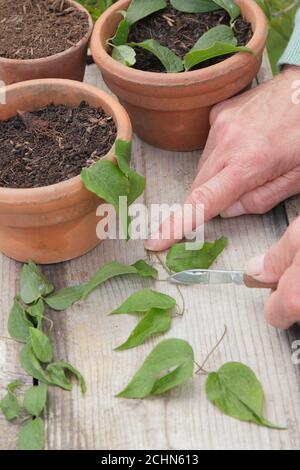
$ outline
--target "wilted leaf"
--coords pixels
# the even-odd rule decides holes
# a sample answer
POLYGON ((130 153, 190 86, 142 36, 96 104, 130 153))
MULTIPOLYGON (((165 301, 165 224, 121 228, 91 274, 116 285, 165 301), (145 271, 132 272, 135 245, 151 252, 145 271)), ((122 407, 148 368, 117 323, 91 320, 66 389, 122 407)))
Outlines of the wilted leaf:
POLYGON ((180 385, 185 383, 192 377, 194 365, 194 355, 193 350, 189 344, 185 341, 180 339, 167 339, 158 344, 145 360, 142 366, 133 378, 129 384, 118 396, 126 398, 144 398, 150 395, 157 395, 162 394, 180 385), (164 371, 166 373, 162 378, 161 375, 164 371), (174 369, 170 373, 168 369, 174 369))
POLYGON ((68 363, 64 361, 58 361, 47 366, 47 371, 51 379, 52 383, 68 390, 71 390, 72 386, 66 374, 67 373, 74 375, 77 379, 79 383, 81 391, 83 395, 86 391, 86 386, 85 381, 83 377, 78 370, 68 363))

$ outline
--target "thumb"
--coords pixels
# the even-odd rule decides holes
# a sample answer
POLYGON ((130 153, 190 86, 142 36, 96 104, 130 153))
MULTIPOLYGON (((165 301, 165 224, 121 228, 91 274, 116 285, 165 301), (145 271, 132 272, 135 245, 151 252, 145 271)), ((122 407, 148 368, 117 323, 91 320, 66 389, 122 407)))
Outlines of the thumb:
POLYGON ((278 282, 284 273, 292 264, 297 252, 297 245, 295 237, 295 227, 297 228, 298 236, 299 238, 299 220, 297 225, 293 224, 289 227, 282 239, 272 246, 270 250, 266 253, 250 259, 246 264, 245 273, 260 281, 268 283, 278 282))
POLYGON ((245 190, 249 190, 249 187, 244 188, 244 184, 237 184, 237 181, 241 182, 241 170, 237 167, 225 167, 222 171, 200 186, 192 190, 183 205, 192 207, 191 216, 188 220, 183 220, 183 211, 170 217, 162 223, 158 232, 151 234, 145 245, 146 249, 153 251, 162 251, 167 249, 174 244, 197 228, 198 219, 197 216, 201 211, 202 206, 204 209, 204 222, 207 222, 228 207, 242 195, 245 190))

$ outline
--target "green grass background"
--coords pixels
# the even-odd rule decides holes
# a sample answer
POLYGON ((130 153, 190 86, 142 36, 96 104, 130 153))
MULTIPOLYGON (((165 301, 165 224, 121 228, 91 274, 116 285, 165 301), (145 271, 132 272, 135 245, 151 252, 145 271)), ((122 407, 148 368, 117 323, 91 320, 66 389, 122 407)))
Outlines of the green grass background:
MULTIPOLYGON (((268 42, 268 50, 272 65, 273 72, 277 74, 277 62, 286 46, 293 30, 295 13, 300 6, 300 0, 256 0, 259 5, 263 8, 269 20, 270 26, 270 32, 268 42)), ((89 10, 95 21, 102 13, 102 12, 116 0, 77 0, 89 10)))

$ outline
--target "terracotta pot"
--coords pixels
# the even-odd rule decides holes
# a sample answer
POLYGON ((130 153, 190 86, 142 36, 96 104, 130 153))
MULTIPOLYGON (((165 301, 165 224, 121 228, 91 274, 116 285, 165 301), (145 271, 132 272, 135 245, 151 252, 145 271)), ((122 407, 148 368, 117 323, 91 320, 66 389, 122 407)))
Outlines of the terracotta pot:
MULTIPOLYGON (((96 235, 96 226, 100 219, 96 215, 96 210, 101 202, 97 197, 85 189, 79 176, 63 182, 46 187, 27 189, 20 189, 0 188, 0 250, 8 256, 22 262, 31 259, 40 264, 54 263, 71 259, 86 253, 101 242, 96 235)), ((36 110, 51 103, 78 106, 83 100, 96 107, 102 107, 108 114, 112 115, 117 127, 117 138, 130 140, 132 136, 130 120, 125 110, 114 98, 92 86, 78 82, 60 79, 46 79, 25 82, 8 86, 6 90, 6 98, 7 104, 0 106, 0 120, 5 120, 15 115, 18 110, 31 111, 36 110)), ((114 159, 114 148, 105 158, 114 159)))
POLYGON ((62 78, 82 81, 84 76, 86 64, 87 51, 89 40, 91 36, 93 28, 93 22, 91 17, 87 10, 79 4, 72 0, 68 0, 70 4, 83 11, 88 15, 89 28, 86 34, 77 44, 62 52, 48 57, 36 59, 27 59, 21 60, 0 58, 0 81, 2 81, 7 85, 28 80, 46 78, 62 78))
POLYGON ((169 74, 146 72, 126 67, 113 59, 107 52, 107 39, 112 37, 122 17, 119 11, 127 9, 131 0, 120 0, 106 11, 96 23, 91 41, 91 48, 94 59, 101 71, 108 86, 118 97, 129 113, 136 133, 147 142, 160 148, 178 151, 201 149, 205 144, 209 129, 209 112, 213 105, 238 93, 249 85, 259 70, 268 32, 267 22, 263 12, 254 0, 235 0, 240 5, 243 16, 252 24, 254 34, 248 46, 255 52, 255 56, 248 53, 238 53, 221 63, 196 71, 169 74))

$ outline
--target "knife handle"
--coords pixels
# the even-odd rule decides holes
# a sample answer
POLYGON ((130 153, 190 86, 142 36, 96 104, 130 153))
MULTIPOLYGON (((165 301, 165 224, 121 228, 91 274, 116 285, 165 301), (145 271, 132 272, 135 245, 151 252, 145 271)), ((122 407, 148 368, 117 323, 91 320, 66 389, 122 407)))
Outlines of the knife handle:
POLYGON ((254 288, 269 289, 276 290, 278 286, 278 283, 267 283, 261 282, 250 276, 246 274, 244 274, 244 282, 247 288, 254 288))

